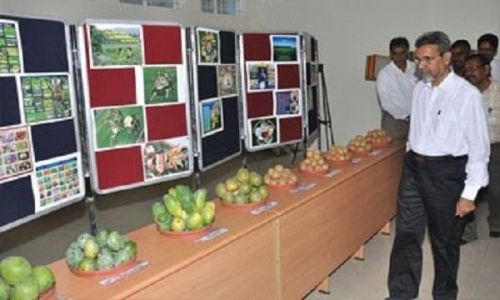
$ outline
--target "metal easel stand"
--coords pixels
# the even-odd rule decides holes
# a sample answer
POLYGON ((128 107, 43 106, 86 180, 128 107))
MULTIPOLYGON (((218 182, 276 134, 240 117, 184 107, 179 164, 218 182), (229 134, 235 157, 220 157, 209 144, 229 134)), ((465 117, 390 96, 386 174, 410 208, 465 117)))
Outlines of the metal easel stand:
POLYGON ((318 110, 318 135, 319 133, 318 142, 318 146, 319 150, 322 150, 323 143, 322 140, 324 137, 325 141, 326 150, 330 149, 331 145, 335 145, 334 135, 332 125, 332 121, 329 102, 328 97, 326 81, 324 73, 324 68, 323 64, 319 64, 318 69, 321 79, 321 85, 322 97, 319 98, 320 103, 319 107, 322 107, 323 116, 321 116, 321 112, 318 110), (322 126, 324 126, 324 134, 322 134, 322 126))
POLYGON ((89 213, 89 219, 90 233, 94 235, 97 233, 97 211, 95 203, 96 196, 92 187, 91 181, 89 173, 90 171, 88 157, 89 154, 87 148, 86 132, 85 123, 85 109, 81 74, 81 66, 79 58, 79 54, 77 44, 77 35, 76 26, 72 25, 70 27, 69 25, 71 52, 73 64, 72 66, 73 70, 73 77, 75 89, 75 94, 78 114, 77 114, 79 127, 78 128, 80 139, 80 143, 82 151, 82 159, 84 167, 85 187, 85 203, 89 213))

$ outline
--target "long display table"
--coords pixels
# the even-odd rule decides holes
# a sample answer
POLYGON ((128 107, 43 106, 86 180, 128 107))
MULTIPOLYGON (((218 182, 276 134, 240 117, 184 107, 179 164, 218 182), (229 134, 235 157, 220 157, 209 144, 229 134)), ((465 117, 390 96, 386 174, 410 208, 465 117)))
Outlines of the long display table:
POLYGON ((215 227, 228 228, 228 232, 211 241, 198 243, 192 241, 168 239, 157 232, 153 224, 130 233, 129 238, 138 242, 138 260, 146 260, 150 263, 145 269, 129 277, 104 287, 95 280, 75 276, 69 270, 63 259, 50 265, 56 274, 57 295, 65 299, 250 299, 297 299, 302 297, 326 278, 396 214, 396 191, 401 171, 403 152, 403 146, 398 144, 383 150, 377 155, 364 158, 359 162, 339 169, 330 177, 300 176, 300 182, 316 184, 309 190, 271 192, 270 201, 277 201, 278 205, 269 211, 254 215, 218 207, 215 227))

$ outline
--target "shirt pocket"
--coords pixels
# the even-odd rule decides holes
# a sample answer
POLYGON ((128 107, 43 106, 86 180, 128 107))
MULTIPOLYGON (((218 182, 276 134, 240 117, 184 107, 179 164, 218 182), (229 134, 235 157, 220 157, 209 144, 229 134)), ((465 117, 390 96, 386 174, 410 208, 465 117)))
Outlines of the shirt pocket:
POLYGON ((437 115, 436 130, 436 136, 440 138, 440 139, 444 139, 448 141, 453 141, 456 134, 459 129, 456 115, 449 113, 442 113, 437 115))

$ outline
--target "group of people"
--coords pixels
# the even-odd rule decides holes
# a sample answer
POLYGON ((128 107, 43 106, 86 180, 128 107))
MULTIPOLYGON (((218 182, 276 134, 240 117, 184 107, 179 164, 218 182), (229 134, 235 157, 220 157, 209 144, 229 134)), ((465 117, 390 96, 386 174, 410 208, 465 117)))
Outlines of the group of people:
POLYGON ((415 42, 414 61, 410 60, 410 46, 407 38, 399 37, 392 39, 389 46, 391 62, 377 74, 377 90, 382 110, 382 128, 395 139, 407 139, 407 148, 399 187, 395 238, 390 258, 388 282, 390 299, 414 299, 418 297, 422 268, 422 244, 427 226, 433 255, 435 276, 432 292, 434 299, 456 299, 458 294, 457 278, 460 252, 460 245, 475 239, 473 212, 478 201, 487 199, 489 206, 489 237, 500 238, 500 124, 500 60, 496 57, 498 48, 498 37, 490 33, 482 35, 477 41, 477 50, 473 52, 467 40, 457 40, 453 44, 445 33, 437 31, 423 33, 415 42))

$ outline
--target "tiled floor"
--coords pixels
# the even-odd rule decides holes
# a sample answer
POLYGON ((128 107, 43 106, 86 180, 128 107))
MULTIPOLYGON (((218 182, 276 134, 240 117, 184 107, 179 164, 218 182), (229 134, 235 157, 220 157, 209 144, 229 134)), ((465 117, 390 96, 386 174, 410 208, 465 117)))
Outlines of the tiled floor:
MULTIPOLYGON (((88 214, 85 203, 81 202, 6 232, 0 234, 0 258, 10 255, 22 255, 27 257, 35 264, 45 264, 61 258, 70 242, 80 233, 89 230, 88 214)), ((325 295, 313 290, 305 300, 368 299, 383 299, 387 296, 386 283, 389 257, 393 236, 376 235, 365 247, 365 261, 349 260, 330 277, 331 294, 325 295)), ((460 288, 459 299, 470 300, 500 300, 500 239, 488 239, 487 234, 488 230, 486 225, 487 205, 483 204, 478 209, 479 227, 479 240, 462 247, 461 265, 459 273, 459 282, 460 288)), ((171 186, 180 182, 191 184, 192 178, 123 192, 121 192, 97 198, 97 219, 99 226, 116 229, 123 233, 131 231, 151 223, 151 205, 171 186)), ((211 170, 202 175, 202 185, 213 191, 213 186, 218 182, 230 176, 241 164, 241 159, 235 159, 211 170)), ((277 156, 270 152, 263 152, 246 155, 249 166, 261 172, 278 162, 289 165, 292 158, 288 155, 277 156)), ((428 241, 425 242, 423 279, 420 291, 421 299, 431 299, 431 290, 433 274, 432 267, 432 258, 428 241)))

